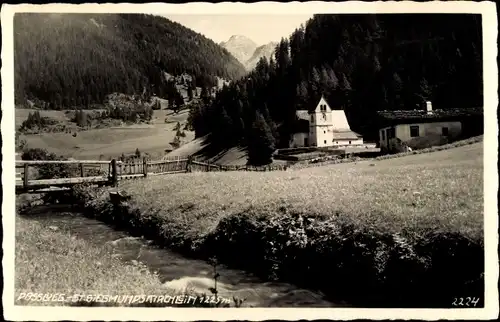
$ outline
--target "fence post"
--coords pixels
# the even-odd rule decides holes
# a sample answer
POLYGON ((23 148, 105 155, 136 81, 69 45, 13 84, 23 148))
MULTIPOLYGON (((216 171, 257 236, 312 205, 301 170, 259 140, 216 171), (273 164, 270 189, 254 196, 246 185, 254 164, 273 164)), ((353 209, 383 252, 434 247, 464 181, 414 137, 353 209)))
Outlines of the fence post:
POLYGON ((116 158, 111 160, 112 173, 111 178, 111 182, 112 186, 117 186, 118 182, 117 164, 116 158))
POLYGON ((143 169, 144 177, 147 177, 148 169, 147 159, 145 156, 143 159, 143 169))
POLYGON ((25 163, 24 166, 23 183, 23 187, 26 191, 28 188, 29 169, 29 167, 28 163, 25 163))
POLYGON ((186 165, 186 172, 191 172, 191 162, 193 158, 192 156, 188 156, 187 158, 186 165))

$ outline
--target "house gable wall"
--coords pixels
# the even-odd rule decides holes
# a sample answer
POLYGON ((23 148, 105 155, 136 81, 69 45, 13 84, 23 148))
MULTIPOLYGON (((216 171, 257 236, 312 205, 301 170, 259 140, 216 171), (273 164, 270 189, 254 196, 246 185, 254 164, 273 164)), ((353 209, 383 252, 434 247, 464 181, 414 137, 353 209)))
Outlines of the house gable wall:
POLYGON ((386 127, 379 130, 379 142, 380 148, 384 149, 395 148, 399 151, 401 143, 402 143, 414 149, 426 148, 432 146, 445 144, 459 137, 462 131, 462 125, 460 121, 448 121, 444 122, 413 123, 405 124, 399 124, 392 127, 386 127), (411 132, 411 127, 418 126, 419 133, 418 137, 412 137, 411 132), (391 128, 394 128, 395 132, 395 138, 390 138, 387 137, 391 128), (448 128, 448 134, 443 136, 443 128, 448 128))
POLYGON ((305 141, 306 137, 308 140, 306 141, 309 141, 309 137, 308 133, 295 133, 294 135, 293 133, 292 139, 290 143, 290 147, 292 148, 305 147, 305 141))

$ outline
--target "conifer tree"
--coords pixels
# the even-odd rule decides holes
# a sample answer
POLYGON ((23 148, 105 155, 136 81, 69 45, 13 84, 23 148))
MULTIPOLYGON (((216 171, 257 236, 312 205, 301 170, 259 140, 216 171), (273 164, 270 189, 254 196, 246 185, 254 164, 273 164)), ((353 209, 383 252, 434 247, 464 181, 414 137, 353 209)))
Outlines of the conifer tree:
POLYGON ((431 99, 432 91, 426 79, 424 78, 422 78, 420 82, 420 86, 419 91, 417 94, 417 95, 421 101, 426 101, 431 99))
POLYGON ((86 127, 88 124, 88 119, 87 115, 84 111, 80 109, 81 110, 76 111, 76 122, 79 127, 86 127))
POLYGON ((248 146, 248 160, 249 164, 259 166, 268 164, 272 162, 272 155, 275 150, 275 140, 272 134, 272 132, 264 117, 258 110, 255 114, 255 119, 252 125, 251 130, 248 146))

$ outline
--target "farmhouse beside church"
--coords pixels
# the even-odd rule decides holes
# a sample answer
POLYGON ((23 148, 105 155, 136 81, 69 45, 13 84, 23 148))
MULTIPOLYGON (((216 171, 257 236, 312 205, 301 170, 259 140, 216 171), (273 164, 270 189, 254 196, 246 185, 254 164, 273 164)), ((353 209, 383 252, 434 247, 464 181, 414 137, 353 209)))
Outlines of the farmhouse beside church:
POLYGON ((297 121, 294 133, 289 146, 293 148, 304 147, 340 147, 363 144, 363 140, 362 136, 356 133, 351 130, 344 111, 341 109, 332 109, 323 95, 318 103, 312 108, 308 110, 296 110, 297 121))
POLYGON ((461 108, 442 110, 432 110, 432 102, 426 102, 426 109, 424 110, 379 111, 378 114, 381 120, 381 127, 379 131, 379 146, 382 151, 391 152, 401 152, 407 150, 408 148, 417 149, 446 144, 461 139, 483 134, 483 113, 482 108, 461 108))

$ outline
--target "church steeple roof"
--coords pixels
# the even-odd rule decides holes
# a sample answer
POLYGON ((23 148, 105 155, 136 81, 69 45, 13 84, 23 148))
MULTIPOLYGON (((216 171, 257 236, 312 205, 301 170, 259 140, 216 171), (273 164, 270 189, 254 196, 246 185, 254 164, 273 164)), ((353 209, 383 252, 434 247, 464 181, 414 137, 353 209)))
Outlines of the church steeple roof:
POLYGON ((307 111, 308 109, 309 113, 314 113, 319 103, 323 100, 326 102, 330 109, 331 110, 344 110, 341 108, 331 104, 335 102, 331 102, 324 94, 325 93, 321 93, 321 96, 318 97, 320 98, 316 100, 312 100, 309 105, 307 111))

